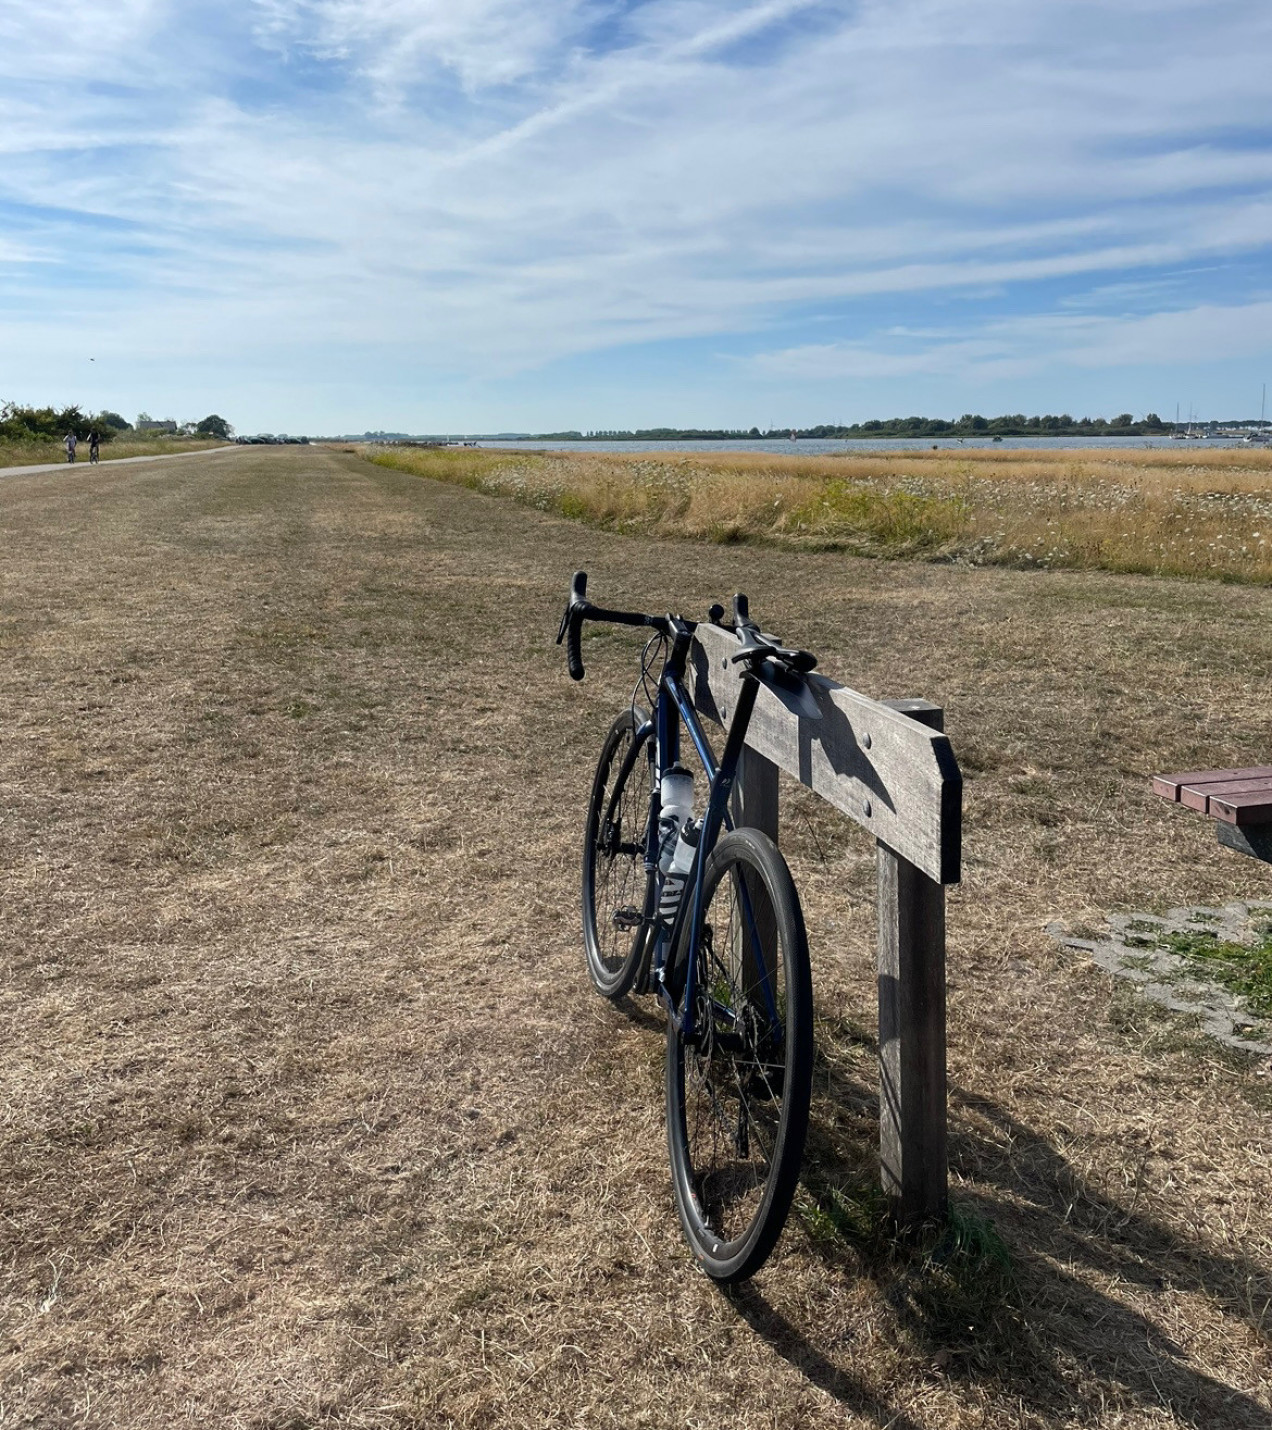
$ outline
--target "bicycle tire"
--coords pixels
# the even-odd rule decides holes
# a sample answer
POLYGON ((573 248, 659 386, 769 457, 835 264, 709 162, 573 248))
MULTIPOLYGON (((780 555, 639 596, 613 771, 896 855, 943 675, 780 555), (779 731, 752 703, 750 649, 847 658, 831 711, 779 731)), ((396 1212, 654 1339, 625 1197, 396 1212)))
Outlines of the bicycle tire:
MULTIPOLYGON (((669 1019, 666 1073, 667 1126, 674 1195, 682 1227, 698 1265, 715 1281, 728 1284, 754 1276, 771 1253, 785 1224, 799 1176, 807 1130, 812 1074, 812 986, 806 935, 799 898, 785 861, 771 838, 746 827, 723 836, 705 864, 699 941, 695 1037, 691 1043, 669 1019)), ((691 933, 687 919, 678 944, 677 967, 683 971, 691 933)))
POLYGON ((644 721, 639 713, 630 709, 620 713, 611 726, 602 749, 592 787, 584 835, 582 865, 582 902, 585 953, 589 975, 599 994, 612 1000, 626 995, 641 976, 647 956, 644 916, 653 875, 645 870, 646 837, 650 813, 653 775, 651 763, 639 749, 635 761, 624 773, 625 758, 636 741, 649 749, 648 736, 639 734, 644 721))

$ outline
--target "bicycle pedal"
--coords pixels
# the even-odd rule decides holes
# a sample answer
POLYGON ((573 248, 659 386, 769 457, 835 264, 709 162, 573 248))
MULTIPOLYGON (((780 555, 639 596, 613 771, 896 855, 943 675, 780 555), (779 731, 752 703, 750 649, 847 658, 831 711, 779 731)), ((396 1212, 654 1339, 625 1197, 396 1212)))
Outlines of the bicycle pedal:
POLYGON ((640 927, 643 921, 642 912, 632 906, 625 906, 614 910, 612 917, 613 926, 620 930, 633 930, 640 927))

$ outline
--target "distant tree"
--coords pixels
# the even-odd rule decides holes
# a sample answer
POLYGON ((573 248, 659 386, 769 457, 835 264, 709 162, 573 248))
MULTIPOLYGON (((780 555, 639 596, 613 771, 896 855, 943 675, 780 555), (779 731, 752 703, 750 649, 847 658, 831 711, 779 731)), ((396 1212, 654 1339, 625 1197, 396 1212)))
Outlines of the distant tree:
POLYGON ((216 414, 211 414, 197 424, 196 433, 200 435, 212 436, 224 440, 229 440, 233 435, 233 428, 225 419, 216 414))
POLYGON ((1111 425, 1117 427, 1128 427, 1134 425, 1134 419, 1132 413, 1123 413, 1116 416, 1112 421, 1111 425))
POLYGON ((0 436, 13 440, 23 440, 61 438, 72 431, 79 439, 85 439, 95 422, 75 404, 59 410, 51 407, 36 408, 6 403, 0 406, 0 436))
POLYGON ((95 419, 104 437, 106 428, 116 431, 125 431, 132 430, 132 424, 120 415, 109 410, 103 410, 97 414, 95 419))

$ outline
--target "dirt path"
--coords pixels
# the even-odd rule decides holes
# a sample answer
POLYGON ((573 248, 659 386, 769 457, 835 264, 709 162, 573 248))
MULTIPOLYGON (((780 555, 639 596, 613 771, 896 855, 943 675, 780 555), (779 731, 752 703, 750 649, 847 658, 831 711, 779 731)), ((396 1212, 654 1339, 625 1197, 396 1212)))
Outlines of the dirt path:
POLYGON ((1210 829, 1151 800, 1151 770, 1267 759, 1272 592, 1094 576, 972 571, 623 539, 318 449, 248 450, 0 484, 0 1068, 0 1426, 693 1426, 1272 1426, 1267 1320, 1272 1274, 1267 1078, 1153 1012, 1042 933, 1047 920, 1090 921, 1109 909, 1270 896, 1269 872, 1216 849, 1210 829), (951 901, 951 1077, 956 1210, 969 1242, 993 1223, 1012 1251, 1015 1287, 985 1289, 987 1259, 923 1265, 872 1228, 872 857, 867 843, 793 794, 782 831, 807 905, 821 1018, 819 1088, 808 1192, 776 1258, 750 1291, 728 1300, 690 1268, 671 1210, 660 1109, 661 1045, 652 1017, 609 1008, 587 990, 577 943, 576 844, 595 748, 635 669, 632 640, 608 632, 588 642, 589 681, 572 688, 551 640, 571 569, 589 568, 597 600, 701 609, 741 585, 766 625, 819 652, 826 669, 871 693, 940 699, 968 778, 967 881, 951 901))

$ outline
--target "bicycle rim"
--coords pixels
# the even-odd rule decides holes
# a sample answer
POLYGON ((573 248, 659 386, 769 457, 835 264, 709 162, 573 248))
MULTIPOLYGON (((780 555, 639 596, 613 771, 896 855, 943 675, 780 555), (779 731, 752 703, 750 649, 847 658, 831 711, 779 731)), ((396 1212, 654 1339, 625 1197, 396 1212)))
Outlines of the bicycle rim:
POLYGON ((638 741, 642 720, 630 709, 617 717, 605 740, 593 784, 584 836, 582 878, 582 897, 585 949, 589 973, 598 992, 612 1000, 628 993, 643 969, 646 939, 643 921, 650 879, 645 867, 646 838, 650 811, 651 779, 647 737, 641 741, 633 764, 627 757, 638 741))

